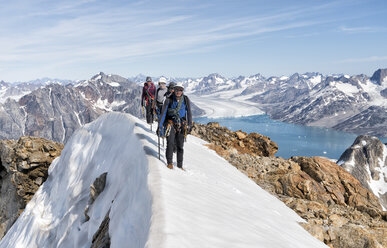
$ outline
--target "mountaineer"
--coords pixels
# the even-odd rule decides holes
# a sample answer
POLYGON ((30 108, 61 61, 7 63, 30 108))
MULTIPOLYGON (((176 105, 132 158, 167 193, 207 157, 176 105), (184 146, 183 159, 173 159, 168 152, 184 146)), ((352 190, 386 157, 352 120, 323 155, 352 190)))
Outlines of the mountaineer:
POLYGON ((156 108, 157 118, 159 119, 162 108, 166 95, 166 94, 168 90, 166 86, 166 79, 163 77, 161 77, 158 82, 159 86, 156 92, 156 108))
POLYGON ((158 136, 167 137, 167 147, 166 151, 167 167, 171 169, 173 168, 173 151, 176 144, 177 162, 177 167, 183 170, 183 164, 184 142, 187 135, 191 132, 192 124, 192 117, 190 105, 190 101, 188 97, 184 95, 184 87, 182 83, 177 83, 172 94, 165 99, 162 109, 159 121, 158 126, 157 132, 158 136))
POLYGON ((156 88, 152 81, 152 78, 148 76, 145 83, 144 84, 142 92, 141 102, 141 106, 143 107, 145 103, 146 113, 146 120, 148 124, 152 124, 153 122, 153 115, 155 107, 155 100, 156 88))

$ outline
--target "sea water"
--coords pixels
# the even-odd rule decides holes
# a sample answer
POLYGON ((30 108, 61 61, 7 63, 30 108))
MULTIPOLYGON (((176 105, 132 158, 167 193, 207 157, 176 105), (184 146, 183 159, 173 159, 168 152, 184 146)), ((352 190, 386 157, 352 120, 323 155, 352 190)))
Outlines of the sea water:
MULTIPOLYGON (((241 130, 248 133, 255 132, 269 137, 270 139, 278 144, 279 149, 275 156, 286 158, 289 158, 293 156, 321 156, 337 160, 345 150, 352 145, 357 136, 356 134, 347 133, 338 131, 328 128, 312 127, 286 123, 270 119, 268 115, 258 115, 254 116, 233 118, 220 118, 212 119, 204 117, 195 118, 194 121, 199 123, 206 124, 209 122, 219 122, 221 126, 224 126, 233 131, 241 130)), ((387 143, 387 138, 380 138, 383 143, 387 143)))

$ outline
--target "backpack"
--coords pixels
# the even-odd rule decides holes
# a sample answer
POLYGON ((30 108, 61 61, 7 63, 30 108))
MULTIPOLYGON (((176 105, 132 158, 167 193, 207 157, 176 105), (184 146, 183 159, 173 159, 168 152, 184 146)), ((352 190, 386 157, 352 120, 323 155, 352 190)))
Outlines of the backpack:
MULTIPOLYGON (((186 95, 183 95, 183 101, 180 101, 177 106, 177 107, 173 109, 168 106, 167 112, 168 116, 172 117, 173 120, 179 122, 180 122, 182 117, 180 117, 179 111, 180 111, 183 104, 184 102, 185 104, 186 109, 188 105, 188 99, 186 95)), ((170 101, 170 105, 173 101, 172 95, 169 100, 170 101)), ((187 112, 186 110, 186 114, 187 116, 187 112)))

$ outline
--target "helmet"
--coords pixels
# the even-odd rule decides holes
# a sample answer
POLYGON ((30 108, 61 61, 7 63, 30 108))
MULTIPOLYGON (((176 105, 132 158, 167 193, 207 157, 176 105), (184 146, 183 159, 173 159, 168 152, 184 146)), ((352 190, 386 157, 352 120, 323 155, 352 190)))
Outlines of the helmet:
POLYGON ((146 82, 152 82, 152 78, 149 76, 146 77, 146 82))
POLYGON ((175 86, 175 88, 180 88, 184 89, 184 86, 182 82, 178 82, 175 86))
POLYGON ((159 79, 159 84, 163 83, 166 84, 166 78, 162 77, 159 79))
POLYGON ((174 82, 170 82, 168 86, 168 88, 174 88, 176 85, 176 83, 174 82))

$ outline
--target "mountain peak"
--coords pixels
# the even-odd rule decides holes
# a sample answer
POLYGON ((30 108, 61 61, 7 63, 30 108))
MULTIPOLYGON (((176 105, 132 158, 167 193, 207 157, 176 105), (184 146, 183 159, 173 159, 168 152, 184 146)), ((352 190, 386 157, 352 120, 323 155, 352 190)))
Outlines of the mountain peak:
POLYGON ((373 76, 370 78, 372 82, 373 82, 379 85, 383 85, 381 84, 385 81, 387 81, 387 69, 378 69, 378 70, 374 72, 373 76))
POLYGON ((376 136, 360 135, 355 140, 351 147, 344 152, 340 158, 338 164, 340 165, 360 181, 363 186, 371 190, 375 195, 379 197, 381 205, 387 210, 387 192, 385 189, 387 184, 387 180, 383 175, 382 171, 387 167, 387 148, 376 136))

